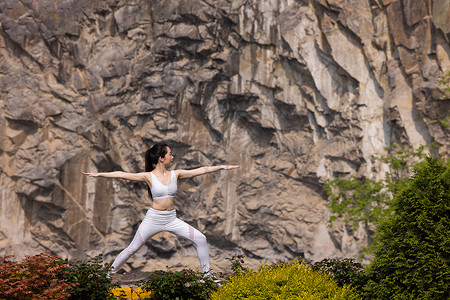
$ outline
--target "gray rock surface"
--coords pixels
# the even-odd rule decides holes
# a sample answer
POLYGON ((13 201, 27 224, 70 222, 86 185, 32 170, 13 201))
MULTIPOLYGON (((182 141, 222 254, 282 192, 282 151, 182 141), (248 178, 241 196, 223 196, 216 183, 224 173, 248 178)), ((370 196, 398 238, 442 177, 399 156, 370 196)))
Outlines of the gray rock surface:
MULTIPOLYGON (((439 155, 449 155, 449 130, 439 121, 449 116, 449 102, 438 82, 440 77, 450 71, 450 9, 447 0, 317 0, 295 1, 273 0, 196 0, 134 1, 112 0, 2 0, 0 6, 0 254, 31 255, 48 249, 61 256, 83 259, 102 253, 108 263, 128 244, 151 203, 143 184, 117 180, 93 179, 82 176, 81 171, 144 171, 144 151, 155 142, 165 141, 172 145, 177 169, 228 163, 242 165, 238 171, 217 173, 181 182, 177 206, 179 216, 206 234, 209 241, 213 270, 224 270, 230 263, 225 259, 237 253, 246 253, 250 266, 259 266, 259 262, 299 258, 315 261, 328 257, 357 257, 367 242, 367 235, 363 228, 354 233, 342 223, 327 227, 329 215, 322 185, 325 180, 346 172, 375 178, 384 173, 385 168, 371 157, 394 143, 416 146, 434 141, 441 145, 439 155)), ((171 266, 196 268, 198 264, 194 249, 190 243, 163 232, 156 236, 131 259, 125 269, 145 271, 171 266)))

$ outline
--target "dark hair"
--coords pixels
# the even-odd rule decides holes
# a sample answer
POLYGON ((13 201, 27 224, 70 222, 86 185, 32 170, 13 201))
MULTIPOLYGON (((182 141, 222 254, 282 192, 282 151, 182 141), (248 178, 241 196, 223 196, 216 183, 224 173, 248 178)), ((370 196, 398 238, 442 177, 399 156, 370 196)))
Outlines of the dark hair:
MULTIPOLYGON (((146 172, 150 172, 155 169, 156 164, 157 164, 160 157, 162 158, 166 155, 168 151, 167 148, 170 148, 167 144, 163 143, 158 143, 146 151, 145 156, 145 170, 146 172)), ((148 191, 151 198, 152 198, 150 187, 148 187, 148 191)))

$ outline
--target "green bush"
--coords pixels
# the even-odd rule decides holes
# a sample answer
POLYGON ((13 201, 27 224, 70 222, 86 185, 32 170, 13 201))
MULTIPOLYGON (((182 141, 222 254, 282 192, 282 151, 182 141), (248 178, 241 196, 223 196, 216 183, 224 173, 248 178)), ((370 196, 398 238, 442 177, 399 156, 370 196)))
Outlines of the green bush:
POLYGON ((232 273, 228 276, 226 277, 229 277, 233 275, 245 273, 249 272, 251 270, 247 267, 243 267, 245 255, 243 254, 239 254, 241 255, 235 255, 230 258, 225 258, 230 261, 230 266, 232 273))
POLYGON ((67 299, 73 299, 110 300, 116 299, 114 295, 110 292, 113 288, 121 286, 117 283, 113 283, 112 279, 108 277, 108 272, 111 268, 107 265, 102 265, 102 257, 100 255, 86 261, 86 262, 75 260, 71 262, 64 260, 67 265, 66 272, 60 274, 60 276, 64 281, 72 284, 76 284, 70 291, 71 296, 67 299))
POLYGON ((450 299, 450 168, 440 160, 429 157, 418 166, 413 177, 405 189, 394 198, 393 205, 394 214, 379 226, 380 234, 374 257, 368 269, 370 280, 366 288, 368 299, 428 299, 439 300, 450 299))
POLYGON ((151 291, 150 299, 166 299, 170 300, 177 299, 183 300, 196 299, 200 300, 205 299, 209 299, 209 295, 219 287, 214 274, 206 275, 203 273, 189 269, 184 269, 180 271, 165 271, 159 270, 150 273, 148 278, 140 282, 139 285, 143 290, 151 291))
POLYGON ((389 154, 386 156, 374 156, 374 159, 381 161, 387 165, 389 169, 382 180, 374 180, 366 177, 358 178, 353 175, 348 175, 344 177, 340 177, 325 182, 324 187, 329 199, 328 206, 332 214, 330 218, 330 225, 337 219, 342 219, 347 223, 351 222, 354 232, 362 224, 369 234, 369 244, 367 248, 363 250, 362 255, 372 254, 374 250, 373 245, 378 237, 377 230, 373 231, 376 227, 392 214, 392 207, 391 203, 394 196, 400 192, 407 184, 414 168, 423 157, 424 159, 426 150, 433 152, 437 150, 437 145, 433 144, 425 146, 420 146, 416 149, 412 146, 407 146, 402 148, 395 144, 390 148, 385 149, 389 154))
POLYGON ((313 270, 324 272, 326 274, 331 278, 341 287, 345 285, 350 285, 356 288, 359 292, 367 282, 367 277, 362 264, 357 262, 353 259, 333 259, 327 258, 319 262, 314 263, 312 266, 313 270))
POLYGON ((282 263, 268 267, 263 265, 257 272, 250 272, 238 274, 230 278, 228 283, 222 288, 211 294, 211 299, 229 300, 242 299, 308 299, 312 300, 317 299, 358 299, 358 295, 349 286, 340 287, 326 275, 315 271, 306 263, 295 260, 287 263, 282 263))

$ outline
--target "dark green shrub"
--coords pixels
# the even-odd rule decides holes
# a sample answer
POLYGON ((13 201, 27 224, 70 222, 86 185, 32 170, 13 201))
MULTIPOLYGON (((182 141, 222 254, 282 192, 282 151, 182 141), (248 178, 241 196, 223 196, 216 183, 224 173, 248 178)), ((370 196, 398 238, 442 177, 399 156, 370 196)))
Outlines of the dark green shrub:
POLYGON ((216 282, 216 278, 213 274, 206 276, 203 273, 189 269, 184 269, 180 271, 164 271, 160 270, 149 273, 149 278, 139 283, 139 286, 146 291, 151 291, 150 299, 166 299, 170 300, 177 299, 184 300, 193 299, 209 299, 209 295, 218 288, 218 283, 216 282))
POLYGON ((243 254, 239 254, 241 255, 235 255, 230 258, 225 258, 230 261, 230 267, 233 275, 249 272, 251 270, 248 268, 243 266, 244 262, 245 255, 243 254))
POLYGON ((319 262, 314 263, 312 267, 314 270, 323 272, 331 278, 341 287, 345 285, 350 285, 354 286, 357 290, 361 290, 367 281, 367 277, 365 273, 364 268, 362 264, 357 262, 353 259, 333 259, 327 258, 319 262))
POLYGON ((379 228, 380 235, 374 258, 368 270, 369 272, 370 280, 366 288, 368 298, 375 299, 422 299, 445 300, 450 299, 450 168, 440 160, 429 157, 418 166, 413 177, 405 189, 396 196, 393 202, 394 215, 381 224, 379 228))
POLYGON ((68 299, 82 299, 101 300, 109 299, 111 300, 116 299, 110 291, 114 288, 121 286, 117 283, 113 283, 111 278, 108 277, 108 272, 111 268, 107 265, 102 265, 102 258, 101 255, 95 257, 84 262, 76 260, 70 262, 66 260, 68 266, 65 273, 61 274, 61 278, 66 282, 71 283, 76 283, 76 286, 70 290, 71 297, 68 299))
POLYGON ((312 268, 304 262, 294 261, 287 263, 282 263, 268 267, 263 266, 256 272, 241 273, 231 277, 227 283, 222 288, 211 294, 211 299, 229 300, 244 299, 308 299, 312 300, 327 299, 359 299, 358 295, 348 286, 340 287, 325 274, 312 270, 312 268))

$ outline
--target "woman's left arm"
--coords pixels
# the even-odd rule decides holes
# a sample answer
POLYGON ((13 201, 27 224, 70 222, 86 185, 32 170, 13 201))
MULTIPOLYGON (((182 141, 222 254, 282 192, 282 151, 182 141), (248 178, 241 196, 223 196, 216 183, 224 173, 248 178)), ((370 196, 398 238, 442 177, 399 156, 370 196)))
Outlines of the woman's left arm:
POLYGON ((178 178, 182 179, 183 178, 189 178, 214 172, 221 170, 232 170, 240 167, 237 165, 222 165, 220 166, 210 166, 202 167, 190 170, 175 170, 175 172, 178 178))

